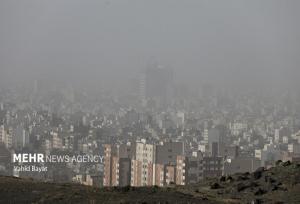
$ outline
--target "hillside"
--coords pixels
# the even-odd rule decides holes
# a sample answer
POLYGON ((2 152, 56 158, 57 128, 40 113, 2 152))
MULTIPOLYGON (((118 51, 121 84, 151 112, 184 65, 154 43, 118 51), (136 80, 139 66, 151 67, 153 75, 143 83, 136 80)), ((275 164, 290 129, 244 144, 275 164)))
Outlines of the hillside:
POLYGON ((134 187, 95 188, 74 184, 59 184, 38 182, 30 179, 24 179, 0 176, 0 203, 252 203, 300 203, 300 164, 283 163, 278 163, 278 165, 268 170, 261 168, 253 173, 241 173, 226 177, 212 179, 208 179, 198 184, 187 186, 173 186, 161 188, 155 187, 132 188, 134 187))

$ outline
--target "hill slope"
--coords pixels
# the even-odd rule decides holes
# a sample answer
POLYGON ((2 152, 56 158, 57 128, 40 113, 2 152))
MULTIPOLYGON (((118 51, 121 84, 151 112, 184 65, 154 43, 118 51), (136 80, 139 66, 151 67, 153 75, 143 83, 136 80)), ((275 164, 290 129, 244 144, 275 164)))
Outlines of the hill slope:
POLYGON ((275 167, 268 170, 261 168, 252 174, 246 173, 242 173, 231 176, 212 179, 208 179, 198 184, 187 186, 173 186, 161 188, 155 187, 132 188, 134 187, 96 188, 73 184, 59 184, 38 182, 28 179, 22 179, 10 177, 0 177, 0 203, 159 203, 252 203, 300 203, 300 165, 287 162, 279 164, 275 167))

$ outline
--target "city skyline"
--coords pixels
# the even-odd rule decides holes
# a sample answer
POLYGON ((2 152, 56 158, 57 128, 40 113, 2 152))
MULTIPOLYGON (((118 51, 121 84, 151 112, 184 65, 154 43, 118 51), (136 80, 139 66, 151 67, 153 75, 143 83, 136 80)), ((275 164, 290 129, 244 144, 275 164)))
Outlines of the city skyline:
POLYGON ((299 203, 300 133, 300 25, 299 0, 223 0, 153 0, 149 1, 131 0, 124 1, 110 0, 44 0, 0 0, 0 203, 6 200, 13 202, 22 201, 42 202, 53 201, 70 203, 73 198, 80 203, 101 203, 103 199, 120 203, 148 203, 148 199, 165 203, 185 201, 215 203, 260 203, 289 199, 290 203, 299 203), (43 193, 51 186, 60 186, 58 195, 43 193), (63 191, 72 192, 68 196, 63 191), (31 195, 24 195, 27 190, 31 195))

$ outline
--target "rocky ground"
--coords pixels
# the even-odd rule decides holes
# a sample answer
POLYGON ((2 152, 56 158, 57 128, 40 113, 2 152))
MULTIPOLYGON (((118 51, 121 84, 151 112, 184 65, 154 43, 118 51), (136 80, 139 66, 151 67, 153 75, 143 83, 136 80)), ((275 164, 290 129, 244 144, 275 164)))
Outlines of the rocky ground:
POLYGON ((300 165, 287 162, 282 163, 278 162, 276 167, 266 170, 260 167, 255 173, 242 173, 220 178, 208 179, 196 185, 184 186, 173 186, 161 188, 155 187, 136 188, 130 187, 100 188, 96 188, 73 184, 64 184, 44 183, 35 181, 28 179, 22 179, 10 177, 0 177, 0 203, 101 203, 254 203, 300 203, 300 165))

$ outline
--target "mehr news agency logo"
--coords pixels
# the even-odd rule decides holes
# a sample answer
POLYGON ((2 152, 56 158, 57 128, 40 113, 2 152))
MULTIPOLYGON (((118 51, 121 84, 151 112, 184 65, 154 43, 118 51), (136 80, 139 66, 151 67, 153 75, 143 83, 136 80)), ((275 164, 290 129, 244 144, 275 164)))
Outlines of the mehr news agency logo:
POLYGON ((103 164, 104 158, 104 156, 98 155, 47 155, 40 153, 21 153, 17 154, 12 154, 12 163, 16 164, 14 167, 14 171, 17 172, 23 171, 42 172, 48 172, 48 167, 44 164, 51 163, 94 163, 103 164))

